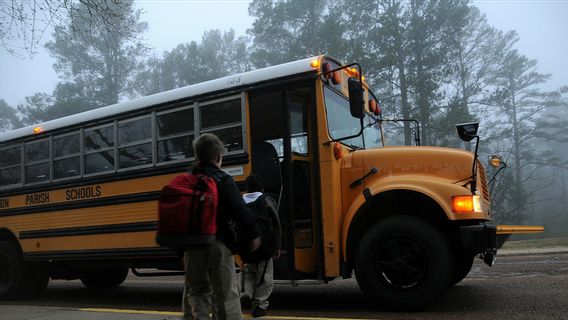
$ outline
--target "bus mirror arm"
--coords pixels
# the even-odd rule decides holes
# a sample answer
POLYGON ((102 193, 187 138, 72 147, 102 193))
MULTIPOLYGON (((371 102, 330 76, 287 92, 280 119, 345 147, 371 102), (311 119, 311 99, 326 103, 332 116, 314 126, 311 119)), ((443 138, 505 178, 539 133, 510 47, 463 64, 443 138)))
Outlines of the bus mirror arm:
POLYGON ((415 127, 414 134, 414 139, 416 147, 421 145, 420 134, 420 125, 417 119, 401 119, 395 118, 393 119, 380 119, 380 121, 387 122, 409 122, 413 123, 415 127))
POLYGON ((470 187, 472 194, 475 194, 477 185, 477 162, 479 141, 479 137, 477 134, 479 123, 477 122, 472 122, 468 123, 456 124, 456 130, 460 138, 465 142, 469 142, 475 138, 476 140, 475 148, 472 167, 472 179, 470 187))

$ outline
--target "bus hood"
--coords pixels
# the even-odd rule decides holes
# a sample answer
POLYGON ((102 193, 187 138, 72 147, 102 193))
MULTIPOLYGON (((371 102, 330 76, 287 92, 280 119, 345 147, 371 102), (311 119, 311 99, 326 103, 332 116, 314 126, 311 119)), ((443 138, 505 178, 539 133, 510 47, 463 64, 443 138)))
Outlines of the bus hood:
POLYGON ((437 178, 444 178, 457 184, 463 185, 470 181, 472 175, 473 153, 457 149, 438 147, 384 147, 377 149, 369 149, 362 152, 354 152, 352 157, 357 158, 362 157, 358 161, 354 159, 354 163, 364 164, 363 172, 367 173, 373 168, 377 168, 377 173, 365 179, 365 184, 369 184, 376 179, 406 175, 410 175, 431 176, 437 178))

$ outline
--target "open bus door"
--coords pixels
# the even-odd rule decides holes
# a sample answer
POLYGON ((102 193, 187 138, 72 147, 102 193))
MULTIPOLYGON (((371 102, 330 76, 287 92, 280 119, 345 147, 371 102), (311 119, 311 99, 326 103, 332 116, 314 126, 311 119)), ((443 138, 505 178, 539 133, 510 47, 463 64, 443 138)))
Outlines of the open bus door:
POLYGON ((275 279, 286 280, 321 279, 322 275, 322 265, 321 238, 318 200, 317 167, 315 161, 317 157, 316 150, 313 146, 315 139, 312 122, 314 109, 313 86, 307 85, 266 90, 251 93, 249 101, 249 113, 251 145, 252 172, 261 176, 265 185, 265 192, 277 201, 282 229, 282 256, 274 261, 275 279))

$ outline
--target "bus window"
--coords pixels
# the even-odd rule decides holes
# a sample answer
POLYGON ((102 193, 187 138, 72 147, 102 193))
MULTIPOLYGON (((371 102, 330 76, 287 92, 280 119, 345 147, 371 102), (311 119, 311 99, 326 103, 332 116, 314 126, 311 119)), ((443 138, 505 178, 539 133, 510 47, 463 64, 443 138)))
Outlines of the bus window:
POLYGON ((365 145, 365 148, 376 148, 382 146, 382 139, 380 126, 380 122, 376 121, 371 117, 367 114, 364 120, 364 126, 365 128, 363 132, 363 136, 365 145))
POLYGON ((30 142, 25 145, 26 162, 25 173, 25 183, 47 182, 50 178, 50 143, 49 139, 43 139, 45 140, 30 142))
POLYGON ((199 110, 200 116, 200 133, 208 132, 217 135, 224 143, 227 154, 236 151, 243 151, 242 114, 242 101, 240 96, 236 99, 233 99, 207 104, 206 103, 200 104, 199 110))
POLYGON ((19 145, 0 150, 0 187, 19 184, 21 183, 21 169, 22 151, 22 147, 19 145))
POLYGON ((54 148, 53 152, 54 154, 54 179, 59 179, 77 176, 81 175, 80 164, 80 136, 79 131, 75 133, 56 137, 53 140, 54 148))
POLYGON ((101 127, 85 129, 84 134, 85 162, 85 174, 91 174, 111 171, 114 170, 114 127, 112 124, 101 127))
MULTIPOLYGON (((356 134, 361 130, 360 120, 351 116, 350 112, 349 101, 332 89, 324 85, 325 104, 328 122, 329 132, 332 139, 339 139, 356 134)), ((344 140, 342 142, 358 148, 363 148, 363 140, 361 136, 344 140)))
POLYGON ((181 110, 171 111, 158 114, 156 118, 157 144, 157 162, 163 162, 186 159, 193 157, 193 151, 191 144, 194 138, 194 108, 186 108, 181 110))
POLYGON ((133 120, 127 120, 120 122, 118 126, 119 146, 119 168, 129 168, 152 163, 152 133, 151 129, 152 123, 150 115, 133 120))

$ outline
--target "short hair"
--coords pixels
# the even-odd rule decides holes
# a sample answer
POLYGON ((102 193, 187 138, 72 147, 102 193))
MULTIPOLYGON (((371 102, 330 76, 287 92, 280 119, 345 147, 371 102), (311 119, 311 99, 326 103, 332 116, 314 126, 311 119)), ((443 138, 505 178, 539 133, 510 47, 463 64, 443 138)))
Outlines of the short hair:
POLYGON ((262 192, 264 188, 264 185, 261 176, 260 176, 256 174, 252 174, 247 177, 245 181, 246 187, 247 192, 262 192))
POLYGON ((220 139, 215 135, 210 133, 206 133, 201 135, 193 141, 193 147, 195 155, 197 160, 207 162, 212 162, 216 161, 218 156, 223 154, 224 150, 224 145, 220 139))

